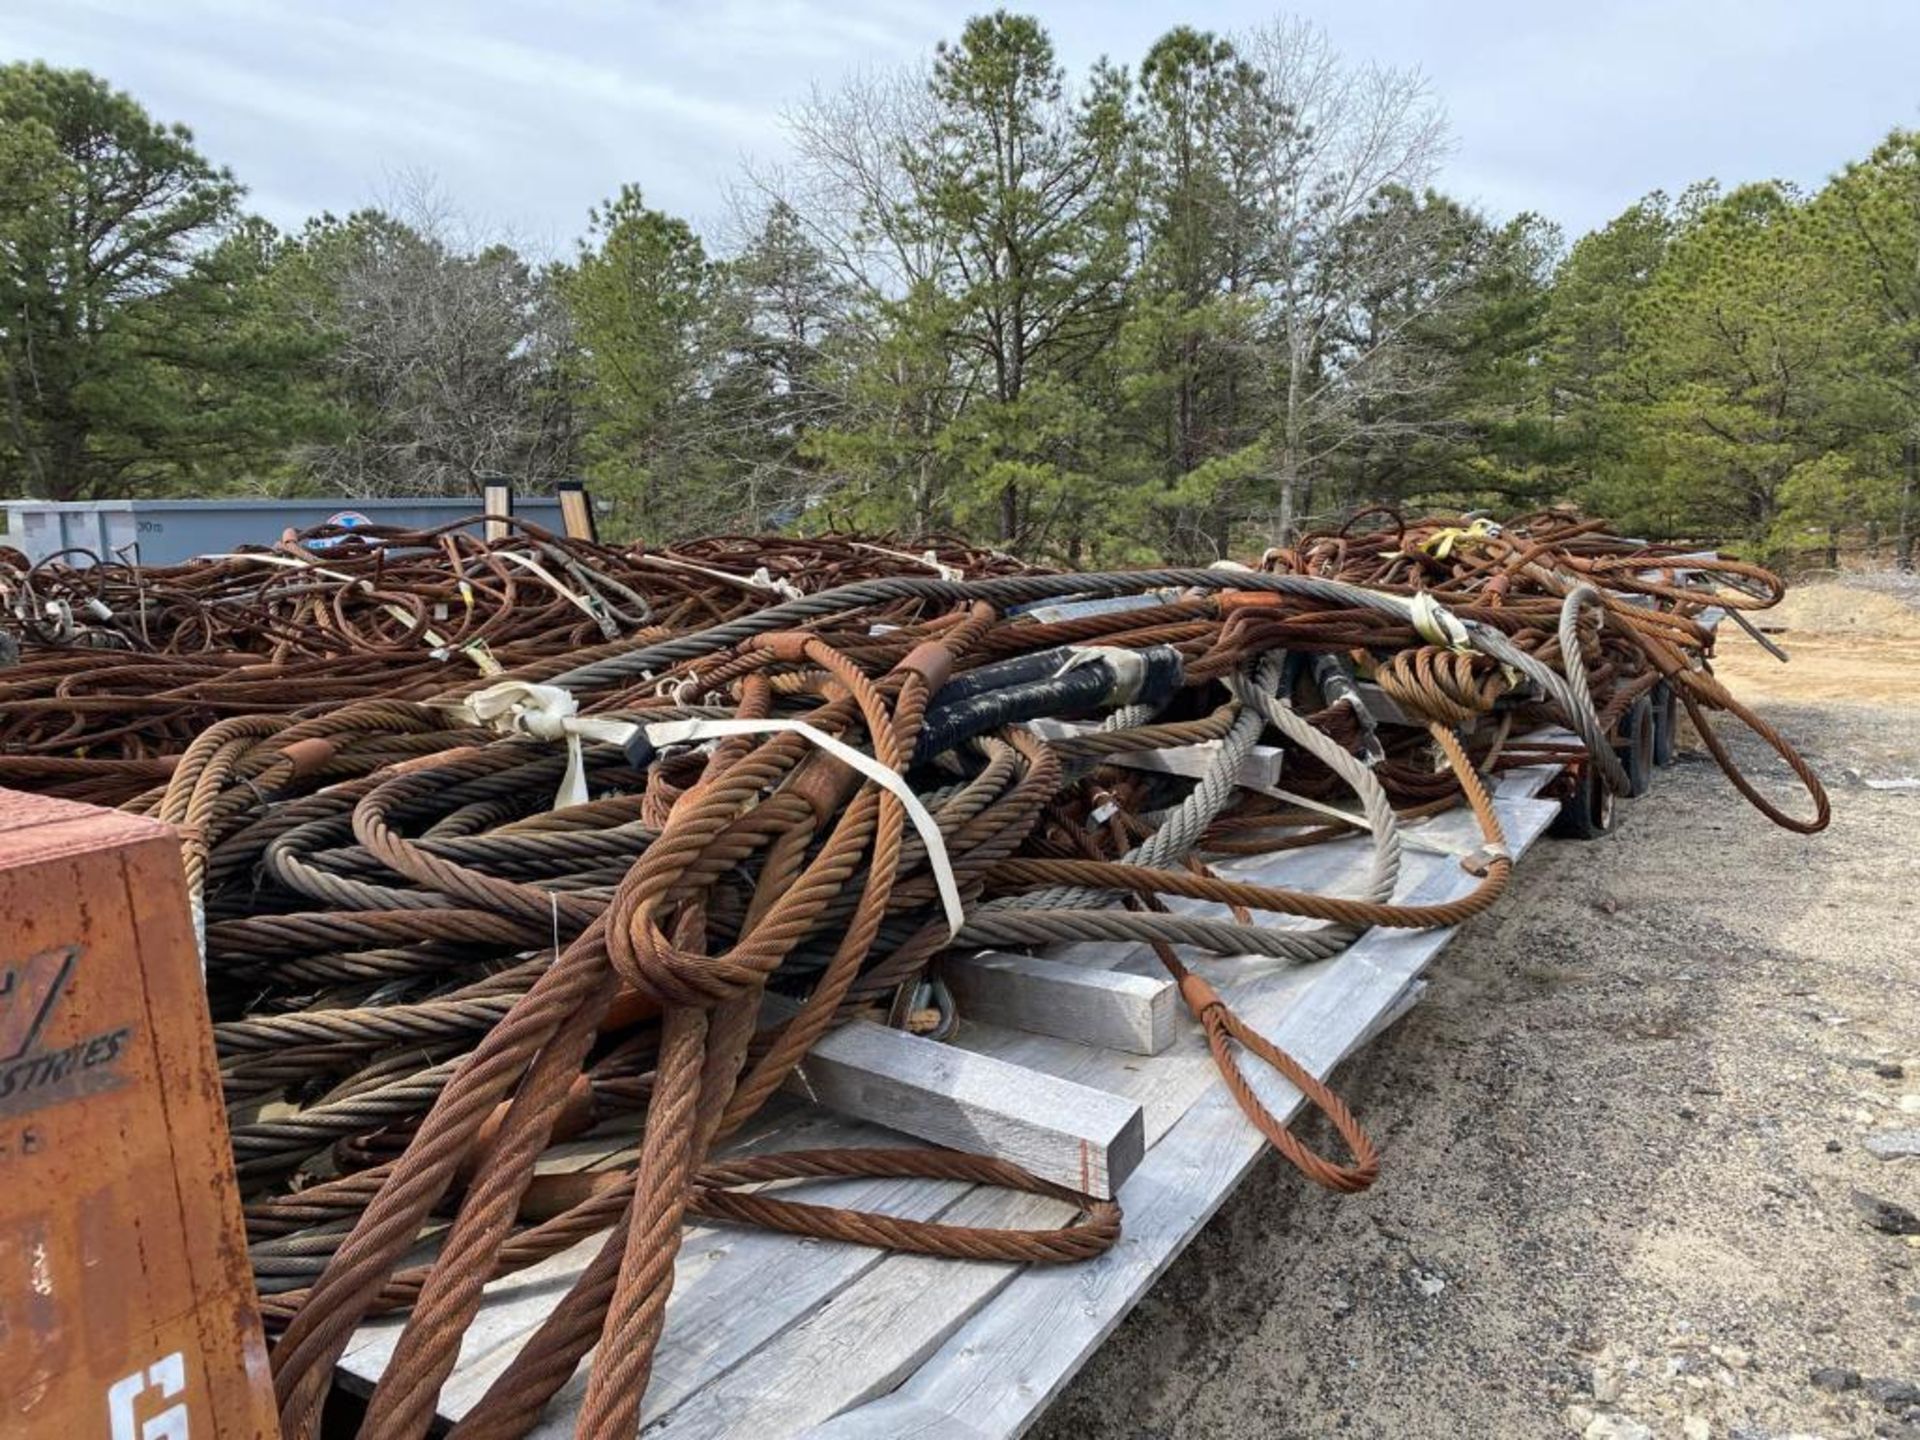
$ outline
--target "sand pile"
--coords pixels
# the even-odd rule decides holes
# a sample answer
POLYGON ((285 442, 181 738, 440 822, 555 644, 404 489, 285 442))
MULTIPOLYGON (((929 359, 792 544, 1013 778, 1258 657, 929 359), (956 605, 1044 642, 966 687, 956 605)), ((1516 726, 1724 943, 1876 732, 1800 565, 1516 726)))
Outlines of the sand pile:
POLYGON ((1786 633, 1803 632, 1821 635, 1864 636, 1901 640, 1920 640, 1920 607, 1902 596, 1849 580, 1824 580, 1790 586, 1784 602, 1770 610, 1749 613, 1761 626, 1786 628, 1786 633))

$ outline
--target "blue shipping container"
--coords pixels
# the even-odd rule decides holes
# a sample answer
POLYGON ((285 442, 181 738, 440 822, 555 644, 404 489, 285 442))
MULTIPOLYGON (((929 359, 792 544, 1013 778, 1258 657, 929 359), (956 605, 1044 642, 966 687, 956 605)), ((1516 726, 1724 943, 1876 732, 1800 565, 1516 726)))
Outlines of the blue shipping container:
MULTIPOLYGON (((431 529, 482 513, 484 506, 479 498, 429 499, 319 499, 112 500, 77 502, 7 500, 8 527, 0 542, 21 550, 35 562, 64 550, 78 549, 107 560, 135 561, 148 566, 174 565, 197 556, 229 552, 243 545, 272 545, 288 528, 303 530, 329 523, 431 529)), ((565 529, 557 497, 515 496, 513 514, 559 535, 565 529)), ((92 562, 86 554, 66 556, 66 563, 82 565, 92 562)))

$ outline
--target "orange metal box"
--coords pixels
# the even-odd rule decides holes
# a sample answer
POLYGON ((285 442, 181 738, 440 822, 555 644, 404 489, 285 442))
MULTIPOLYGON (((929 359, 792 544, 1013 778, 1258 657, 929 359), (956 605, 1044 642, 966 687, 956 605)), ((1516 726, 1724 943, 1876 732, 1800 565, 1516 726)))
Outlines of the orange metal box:
POLYGON ((277 1435, 264 1342, 252 1285, 205 998, 176 838, 156 821, 0 789, 0 1436, 56 1440, 234 1440, 277 1435))

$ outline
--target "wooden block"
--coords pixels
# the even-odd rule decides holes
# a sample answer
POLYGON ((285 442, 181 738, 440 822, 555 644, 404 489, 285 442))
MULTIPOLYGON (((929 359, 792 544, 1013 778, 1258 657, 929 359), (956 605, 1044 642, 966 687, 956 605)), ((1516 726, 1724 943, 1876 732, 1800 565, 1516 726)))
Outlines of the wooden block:
POLYGON ((1036 957, 989 951, 948 961, 942 974, 960 1005, 963 1019, 1010 1027, 1142 1055, 1157 1055, 1171 1044, 1180 1007, 1173 981, 1098 969, 1036 957))
POLYGON ((0 1277, 0 1436, 135 1436, 249 1440, 278 1431, 177 834, 150 819, 0 789, 0 1277))
POLYGON ((485 538, 490 542, 506 539, 511 529, 509 522, 513 512, 513 493, 511 484, 504 481, 488 481, 483 488, 484 508, 487 518, 485 522, 485 538))
MULTIPOLYGON (((1205 741, 1186 746, 1157 750, 1144 750, 1099 756, 1100 763, 1156 772, 1176 774, 1198 779, 1208 773, 1220 748, 1220 741, 1205 741)), ((1285 752, 1278 746, 1256 745, 1242 764, 1235 783, 1254 788, 1278 786, 1285 752)), ((1043 739, 1072 738, 1096 732, 1097 726, 1081 722, 1066 722, 1042 718, 1026 722, 1029 728, 1043 739)))
POLYGON ((556 487, 566 534, 571 538, 597 542, 597 524, 593 513, 591 499, 583 481, 576 480, 562 480, 556 487))
POLYGON ((880 1124, 940 1145, 1010 1161, 1041 1177, 1100 1198, 1111 1198, 1144 1155, 1144 1121, 1140 1105, 1108 1093, 864 1021, 855 1021, 825 1036, 787 1081, 789 1092, 858 1119, 880 1124))

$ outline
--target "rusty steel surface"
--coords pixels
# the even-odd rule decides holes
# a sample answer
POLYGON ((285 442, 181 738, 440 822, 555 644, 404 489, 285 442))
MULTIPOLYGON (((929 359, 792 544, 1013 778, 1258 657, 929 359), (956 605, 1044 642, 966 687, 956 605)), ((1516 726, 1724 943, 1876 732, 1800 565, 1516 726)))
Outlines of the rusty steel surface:
POLYGON ((131 1440, 232 1440, 277 1435, 265 1349, 247 1256, 206 1007, 174 831, 151 820, 0 789, 0 1224, 0 1435, 131 1440))

